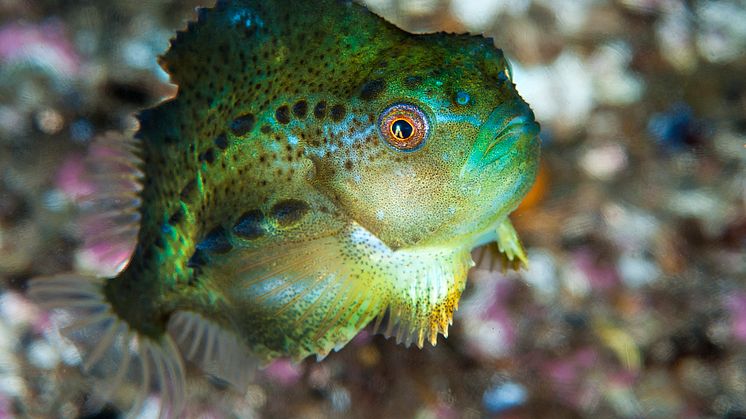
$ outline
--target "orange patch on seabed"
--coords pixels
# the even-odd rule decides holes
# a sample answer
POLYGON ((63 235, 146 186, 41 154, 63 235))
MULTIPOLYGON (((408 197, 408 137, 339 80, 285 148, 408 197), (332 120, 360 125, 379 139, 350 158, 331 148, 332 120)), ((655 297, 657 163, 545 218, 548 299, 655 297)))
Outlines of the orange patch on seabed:
POLYGON ((513 214, 520 216, 525 211, 532 209, 540 203, 545 196, 548 190, 548 170, 543 163, 540 165, 536 180, 524 199, 513 214))

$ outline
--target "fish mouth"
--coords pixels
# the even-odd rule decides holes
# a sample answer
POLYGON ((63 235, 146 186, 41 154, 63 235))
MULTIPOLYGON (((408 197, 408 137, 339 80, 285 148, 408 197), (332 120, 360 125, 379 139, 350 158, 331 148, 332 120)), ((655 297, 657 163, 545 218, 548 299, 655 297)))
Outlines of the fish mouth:
POLYGON ((510 163, 511 157, 519 144, 532 141, 538 137, 539 131, 539 125, 535 122, 533 113, 526 103, 519 100, 512 100, 504 103, 494 109, 482 125, 466 162, 461 171, 461 177, 467 177, 481 174, 486 168, 496 166, 501 167, 510 163))

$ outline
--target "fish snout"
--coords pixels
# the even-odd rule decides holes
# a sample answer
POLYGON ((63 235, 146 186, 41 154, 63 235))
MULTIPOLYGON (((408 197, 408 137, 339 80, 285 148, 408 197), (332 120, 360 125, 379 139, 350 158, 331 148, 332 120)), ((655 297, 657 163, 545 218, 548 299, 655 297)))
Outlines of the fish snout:
POLYGON ((498 169, 510 163, 519 146, 538 139, 539 131, 539 125, 535 121, 533 113, 527 104, 519 100, 513 100, 496 107, 482 125, 469 155, 461 171, 461 177, 480 175, 486 168, 498 165, 498 169))

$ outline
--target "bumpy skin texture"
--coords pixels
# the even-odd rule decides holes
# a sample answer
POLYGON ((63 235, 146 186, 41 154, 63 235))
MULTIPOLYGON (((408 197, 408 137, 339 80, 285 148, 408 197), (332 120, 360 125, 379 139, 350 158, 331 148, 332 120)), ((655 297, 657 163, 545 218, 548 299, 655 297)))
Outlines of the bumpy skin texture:
POLYGON ((534 181, 539 152, 538 131, 531 112, 514 89, 503 54, 485 38, 450 34, 414 35, 405 33, 356 4, 332 0, 276 2, 241 0, 220 3, 213 9, 200 11, 199 20, 177 36, 162 62, 180 91, 175 98, 140 114, 144 184, 138 245, 126 270, 106 284, 106 294, 116 313, 141 333, 155 337, 163 333, 170 316, 177 311, 193 311, 237 334, 256 353, 263 356, 324 354, 345 343, 374 318, 388 313, 389 333, 421 346, 424 340, 434 343, 438 333, 446 333, 465 281, 472 247, 497 239, 496 232, 534 181), (422 110, 429 126, 423 145, 413 152, 393 148, 377 125, 382 112, 392 104, 411 104, 422 110))

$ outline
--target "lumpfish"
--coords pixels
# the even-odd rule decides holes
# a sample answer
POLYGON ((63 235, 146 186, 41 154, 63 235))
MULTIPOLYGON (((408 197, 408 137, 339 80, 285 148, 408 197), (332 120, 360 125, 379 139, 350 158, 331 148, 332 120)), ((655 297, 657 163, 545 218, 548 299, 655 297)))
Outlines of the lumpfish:
POLYGON ((154 389, 161 391, 165 416, 175 416, 184 405, 184 362, 188 359, 213 375, 241 388, 254 361, 286 356, 298 360, 313 354, 322 357, 343 346, 370 322, 405 344, 436 343, 438 333, 446 335, 472 263, 471 249, 496 241, 506 261, 516 265, 526 258, 509 216, 535 180, 539 156, 539 128, 530 109, 515 90, 507 60, 488 38, 443 33, 415 35, 403 31, 355 3, 335 0, 271 1, 237 0, 198 10, 198 19, 176 36, 161 63, 179 89, 175 97, 137 115, 141 127, 129 142, 110 136, 94 145, 103 152, 93 153, 104 185, 87 205, 97 214, 88 247, 127 245, 123 268, 106 279, 77 273, 33 280, 28 293, 43 305, 76 314, 67 332, 84 345, 83 368, 106 379, 102 388, 107 396, 125 381, 139 383, 139 403, 154 389))

